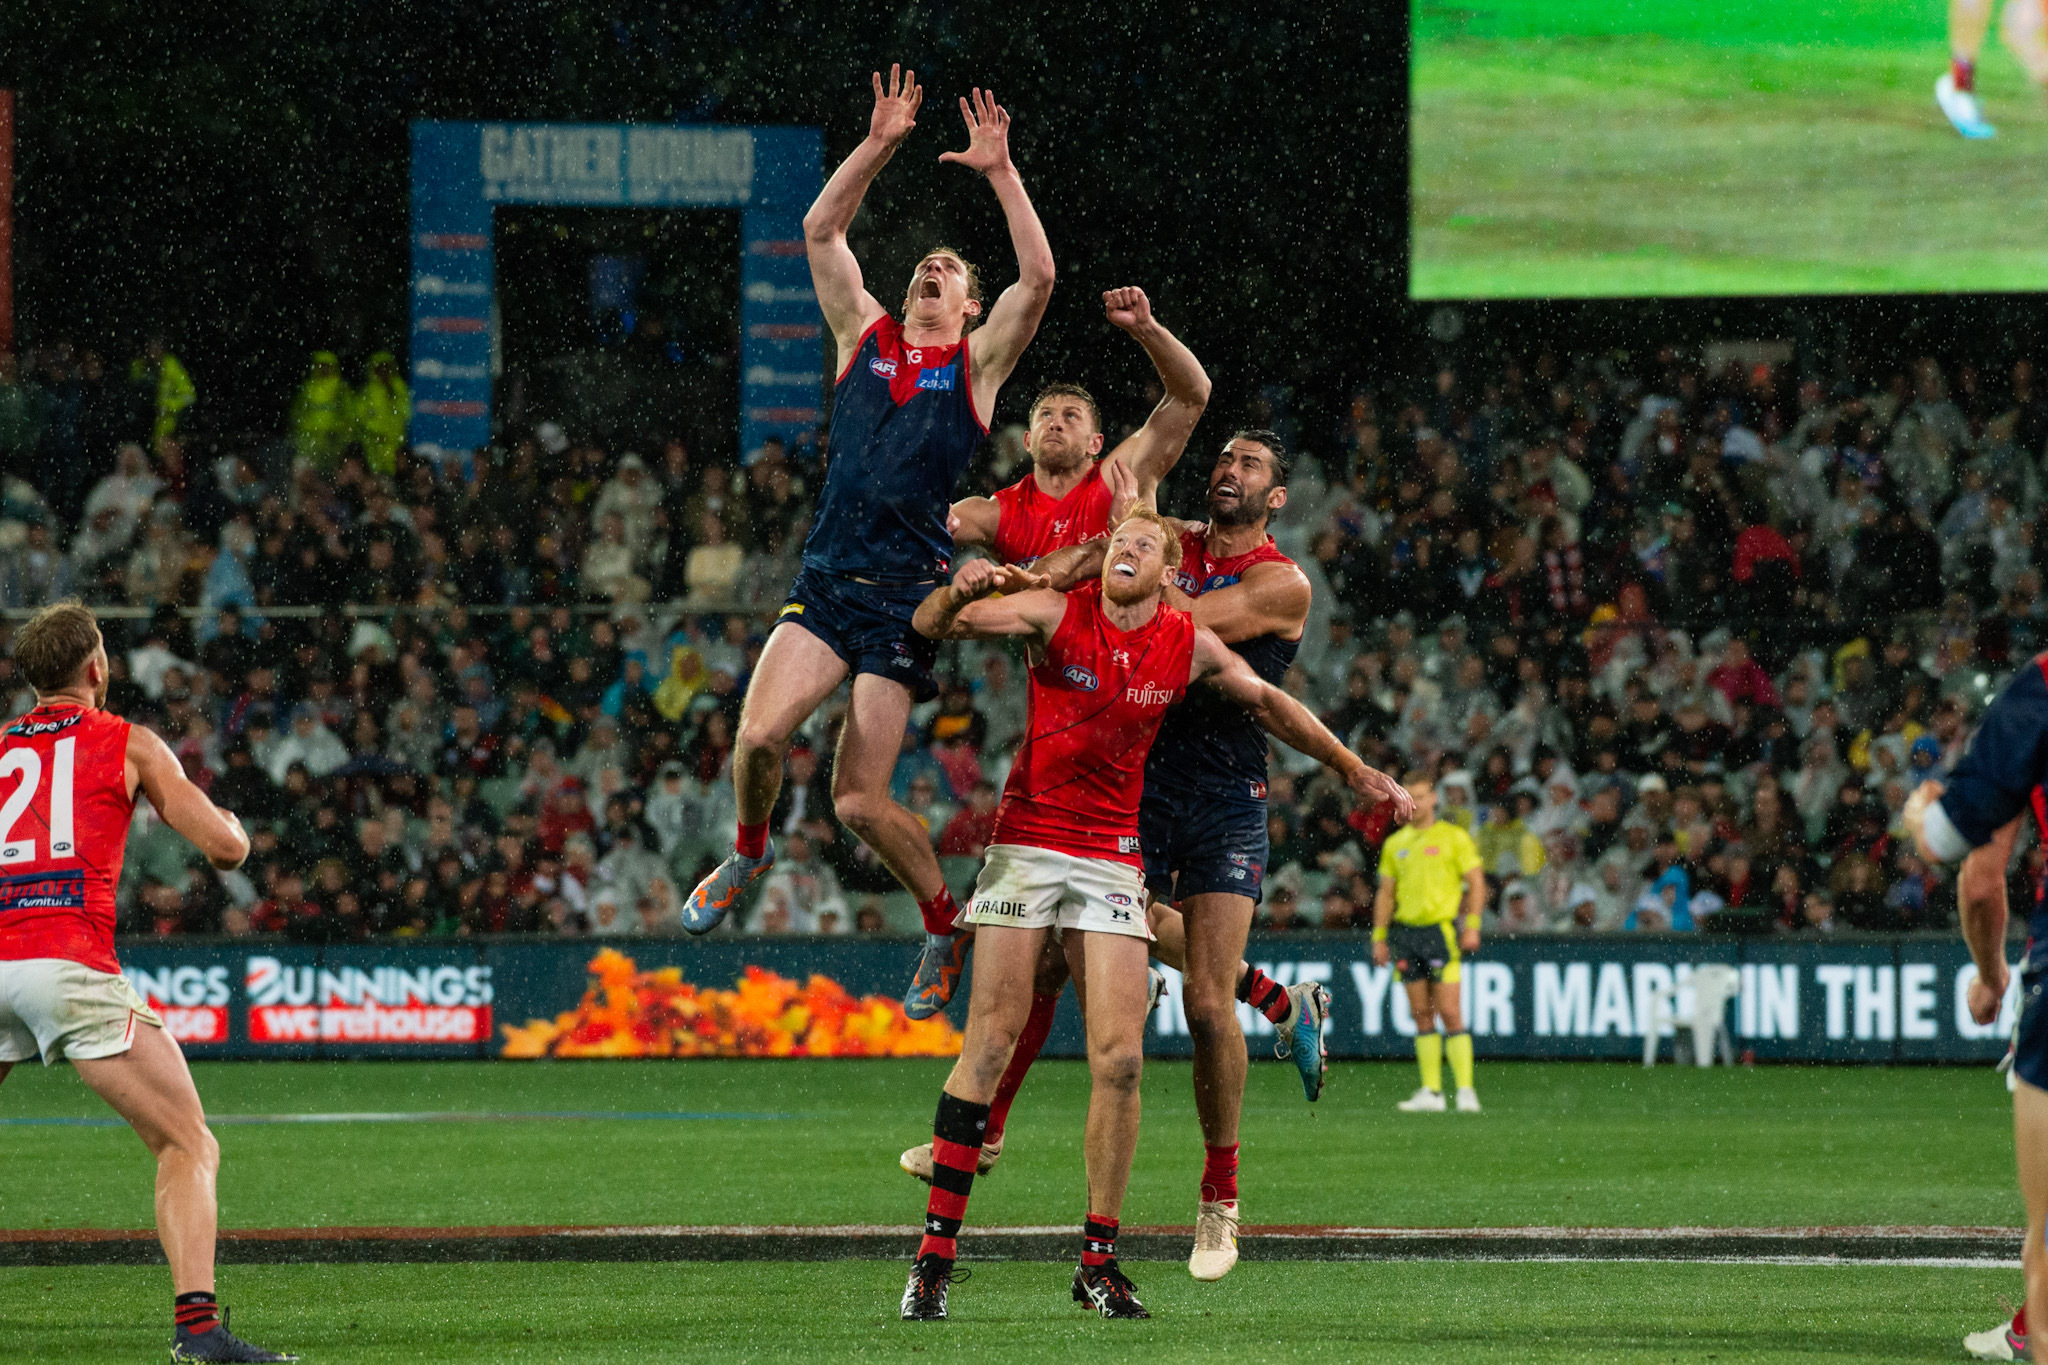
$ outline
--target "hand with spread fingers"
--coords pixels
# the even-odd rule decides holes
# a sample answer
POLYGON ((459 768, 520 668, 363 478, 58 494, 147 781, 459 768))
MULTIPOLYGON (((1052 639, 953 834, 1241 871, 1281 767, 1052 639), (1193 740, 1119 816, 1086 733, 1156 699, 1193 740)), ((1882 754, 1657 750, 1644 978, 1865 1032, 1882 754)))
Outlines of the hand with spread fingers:
POLYGON ((942 153, 939 160, 963 165, 990 177, 1005 170, 1013 170, 1008 143, 1010 116, 995 100, 992 92, 976 87, 972 93, 972 101, 963 97, 960 101, 961 111, 970 136, 970 146, 964 151, 942 153))
POLYGON ((875 102, 871 118, 870 137, 893 146, 900 144, 915 127, 915 117, 922 100, 922 88, 917 84, 914 70, 905 73, 899 64, 892 64, 886 88, 879 72, 871 73, 875 102))

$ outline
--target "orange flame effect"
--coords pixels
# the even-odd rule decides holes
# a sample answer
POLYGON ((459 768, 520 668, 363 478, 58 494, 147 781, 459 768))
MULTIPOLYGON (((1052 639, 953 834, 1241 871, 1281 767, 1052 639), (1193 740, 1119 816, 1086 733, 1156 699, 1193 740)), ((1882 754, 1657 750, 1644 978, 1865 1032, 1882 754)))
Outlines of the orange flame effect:
POLYGON ((606 947, 589 963, 593 981, 575 1010, 521 1026, 503 1025, 506 1042, 500 1055, 507 1058, 580 1057, 939 1057, 959 1055, 963 1037, 942 1014, 925 1021, 908 1020, 899 1002, 874 995, 857 1000, 835 981, 815 973, 805 985, 750 965, 733 990, 697 987, 683 980, 680 967, 640 972, 632 958, 606 947))

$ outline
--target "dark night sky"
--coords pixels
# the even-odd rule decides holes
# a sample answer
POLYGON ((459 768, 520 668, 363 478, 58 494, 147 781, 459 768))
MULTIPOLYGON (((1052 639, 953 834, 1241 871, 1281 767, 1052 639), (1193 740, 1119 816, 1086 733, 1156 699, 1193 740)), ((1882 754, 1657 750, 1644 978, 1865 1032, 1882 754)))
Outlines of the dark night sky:
POLYGON ((866 132, 868 71, 895 58, 916 66, 928 93, 919 128, 870 196, 854 242, 884 299, 930 241, 958 243, 1006 283, 1010 253, 994 199, 976 178, 935 159, 963 139, 953 96, 990 84, 1014 113, 1013 150, 1052 239, 1062 277, 1045 327, 1008 394, 1015 405, 1051 375, 1081 377, 1126 411, 1147 373, 1141 354, 1101 322, 1099 291, 1137 282, 1211 366, 1225 421, 1264 383, 1294 385, 1310 420, 1387 347, 1401 326, 1406 185, 1404 10, 1398 5, 1221 6, 1197 1, 1041 8, 998 22, 990 11, 928 4, 658 4, 643 0, 462 0, 430 6, 222 0, 205 31, 189 9, 120 2, 16 8, 0 16, 0 79, 20 90, 18 291, 25 339, 73 336, 123 358, 146 328, 161 325, 197 372, 226 431, 267 426, 310 348, 329 344, 358 355, 405 337, 407 121, 427 117, 820 123, 832 162, 866 132))

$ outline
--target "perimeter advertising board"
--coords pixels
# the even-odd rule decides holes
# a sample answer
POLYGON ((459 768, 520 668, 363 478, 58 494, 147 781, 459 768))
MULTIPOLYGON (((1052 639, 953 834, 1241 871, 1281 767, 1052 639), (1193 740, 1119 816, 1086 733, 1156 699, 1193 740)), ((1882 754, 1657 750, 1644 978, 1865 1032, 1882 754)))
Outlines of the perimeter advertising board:
MULTIPOLYGON (((960 1035, 944 1018, 921 1025, 904 1018, 897 999, 915 958, 913 940, 719 937, 706 940, 476 940, 313 947, 242 941, 128 941, 120 949, 128 975, 194 1057, 416 1057, 879 1056, 950 1055, 960 1035)), ((1964 1005, 1974 969, 1959 942, 1937 937, 1754 941, 1630 936, 1494 940, 1468 965, 1461 991, 1478 1055, 1507 1058, 1638 1058, 1656 992, 1676 987, 1680 1016, 1690 1012, 1689 976, 1710 961, 1735 965, 1743 988, 1726 1015, 1737 1048, 1768 1062, 1991 1062, 2003 1054, 2017 990, 1994 1025, 1975 1026, 1964 1005)), ((1368 942, 1355 934, 1255 936, 1248 955, 1282 982, 1323 981, 1333 996, 1328 1045, 1336 1057, 1408 1057, 1415 1025, 1393 970, 1372 964, 1368 942)), ((1183 1057, 1192 1050, 1176 978, 1147 1026, 1149 1053, 1183 1057)), ((1069 992, 1046 1050, 1049 1056, 1080 1056, 1084 1036, 1069 992)), ((1243 1005, 1238 1009, 1255 1056, 1269 1053, 1273 1028, 1243 1005)))

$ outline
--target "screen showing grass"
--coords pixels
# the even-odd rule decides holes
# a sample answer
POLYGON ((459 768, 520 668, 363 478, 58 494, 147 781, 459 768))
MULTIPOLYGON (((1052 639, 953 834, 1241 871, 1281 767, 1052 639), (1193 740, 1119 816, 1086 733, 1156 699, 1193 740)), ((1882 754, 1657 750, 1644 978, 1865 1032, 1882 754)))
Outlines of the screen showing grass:
POLYGON ((2040 290, 2048 279, 2048 26, 2043 0, 1642 0, 1481 0, 1470 6, 1418 3, 1411 13, 1411 295, 1416 298, 1667 296, 2040 290))

